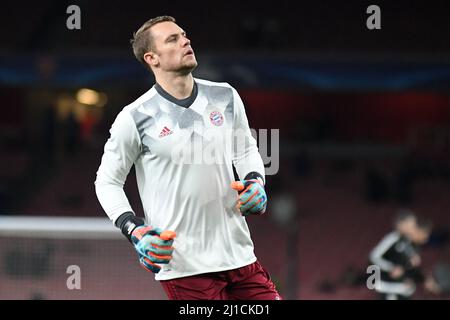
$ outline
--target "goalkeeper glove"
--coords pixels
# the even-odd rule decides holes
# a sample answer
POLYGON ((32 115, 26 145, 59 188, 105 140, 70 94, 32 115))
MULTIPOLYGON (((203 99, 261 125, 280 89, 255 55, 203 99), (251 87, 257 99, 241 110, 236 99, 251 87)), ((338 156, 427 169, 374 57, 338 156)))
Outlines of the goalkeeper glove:
POLYGON ((117 219, 116 224, 127 238, 132 243, 138 254, 138 257, 142 267, 148 271, 158 273, 161 268, 158 264, 165 264, 169 263, 172 257, 173 247, 172 248, 173 240, 176 236, 175 232, 169 231, 163 231, 158 228, 153 228, 145 224, 141 218, 137 217, 131 212, 127 212, 117 219))
MULTIPOLYGON (((172 258, 173 246, 172 248, 173 237, 170 236, 163 239, 163 233, 161 229, 157 228, 154 229, 149 226, 138 226, 132 233, 131 239, 138 254, 140 263, 146 270, 158 273, 161 268, 158 264, 168 264, 172 258)), ((168 234, 167 230, 164 234, 168 234)))
MULTIPOLYGON (((260 214, 264 213, 266 209, 267 199, 266 193, 263 186, 262 178, 256 178, 246 179, 239 181, 233 182, 231 186, 235 190, 239 192, 237 206, 243 216, 247 216, 251 214, 260 214)), ((250 173, 249 175, 245 178, 249 177, 250 173)))

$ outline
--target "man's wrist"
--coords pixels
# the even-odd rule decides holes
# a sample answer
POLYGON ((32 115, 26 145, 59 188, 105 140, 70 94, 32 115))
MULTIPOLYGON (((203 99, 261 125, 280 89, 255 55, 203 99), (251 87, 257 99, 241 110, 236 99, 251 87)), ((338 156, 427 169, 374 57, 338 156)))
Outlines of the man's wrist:
POLYGON ((263 187, 264 185, 264 177, 259 173, 255 171, 249 173, 245 176, 244 180, 258 180, 260 182, 263 187))
POLYGON ((135 216, 133 212, 125 212, 117 219, 115 224, 121 231, 127 239, 131 242, 131 236, 133 232, 137 227, 145 224, 144 220, 143 219, 136 216, 135 216))

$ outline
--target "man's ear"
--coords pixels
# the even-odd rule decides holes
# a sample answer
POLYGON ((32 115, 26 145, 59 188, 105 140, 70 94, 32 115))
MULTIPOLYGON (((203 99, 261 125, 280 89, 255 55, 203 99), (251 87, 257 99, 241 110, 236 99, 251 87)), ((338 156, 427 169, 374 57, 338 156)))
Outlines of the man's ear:
POLYGON ((144 59, 148 65, 155 67, 159 64, 159 56, 155 53, 151 51, 144 54, 144 59))

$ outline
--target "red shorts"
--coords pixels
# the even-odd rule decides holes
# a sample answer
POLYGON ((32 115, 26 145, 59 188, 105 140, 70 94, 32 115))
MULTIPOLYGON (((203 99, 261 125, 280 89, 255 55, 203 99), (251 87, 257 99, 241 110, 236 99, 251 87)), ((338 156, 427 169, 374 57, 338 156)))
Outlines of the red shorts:
POLYGON ((180 278, 169 280, 161 280, 160 282, 170 300, 281 300, 282 298, 278 293, 267 271, 261 265, 258 261, 249 265, 236 269, 226 271, 202 274, 180 278))

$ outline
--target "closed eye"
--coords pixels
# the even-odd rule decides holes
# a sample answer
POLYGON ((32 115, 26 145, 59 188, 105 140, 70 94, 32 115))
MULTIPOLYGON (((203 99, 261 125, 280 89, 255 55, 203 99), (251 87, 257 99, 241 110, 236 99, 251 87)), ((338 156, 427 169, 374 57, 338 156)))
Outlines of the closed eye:
POLYGON ((184 32, 181 32, 181 34, 173 34, 168 37, 165 41, 166 42, 175 42, 179 39, 180 35, 183 37, 187 37, 186 32, 182 31, 184 32))
POLYGON ((177 40, 178 36, 176 35, 171 35, 173 36, 169 36, 166 41, 167 42, 175 42, 177 40))

